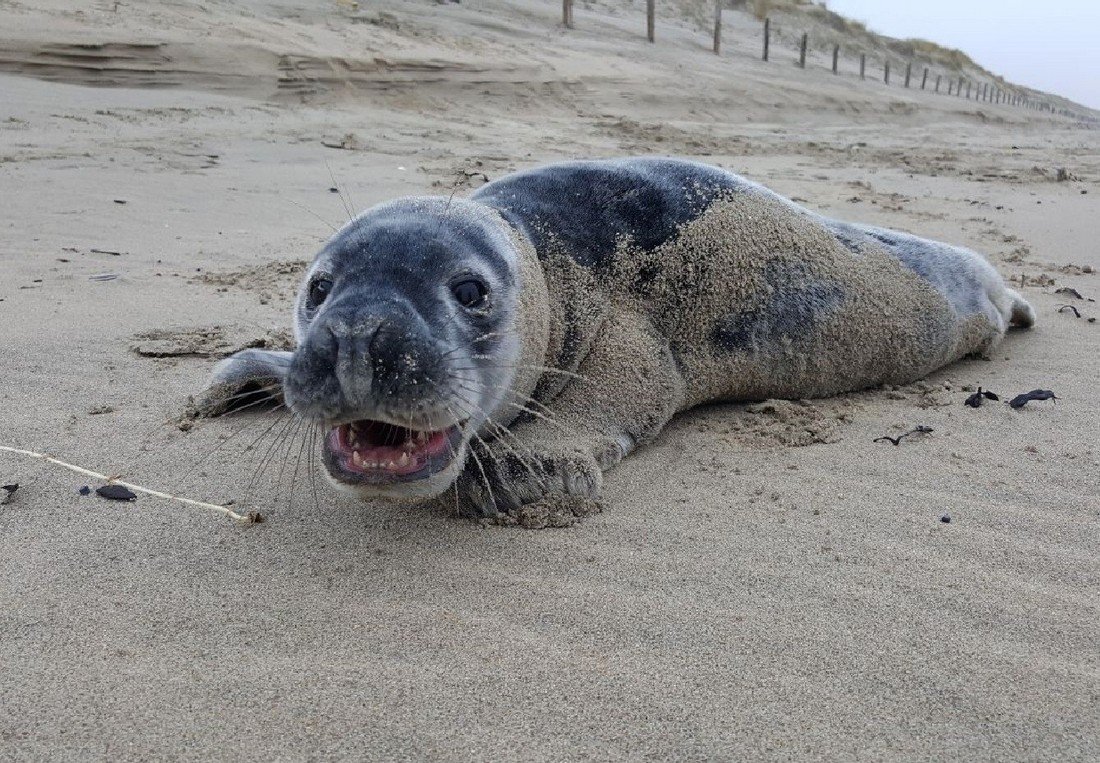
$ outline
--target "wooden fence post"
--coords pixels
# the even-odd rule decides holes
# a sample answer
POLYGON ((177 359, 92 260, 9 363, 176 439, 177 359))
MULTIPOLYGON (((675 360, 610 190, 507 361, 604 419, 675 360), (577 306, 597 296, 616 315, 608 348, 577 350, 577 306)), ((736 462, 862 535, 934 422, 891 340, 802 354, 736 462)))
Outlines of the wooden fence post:
POLYGON ((860 76, 861 80, 865 79, 866 58, 866 54, 861 54, 860 59, 860 76))
POLYGON ((957 86, 956 91, 956 96, 961 98, 962 94, 962 86, 964 78, 960 76, 957 86))
POLYGON ((889 60, 886 60, 884 68, 884 83, 888 85, 889 84, 890 70, 890 65, 889 60))
POLYGON ((721 39, 722 13, 722 0, 715 0, 714 36, 713 45, 713 51, 716 55, 720 55, 721 39))
POLYGON ((808 33, 804 33, 801 39, 799 61, 799 65, 801 68, 805 68, 808 38, 808 33))
POLYGON ((905 80, 904 84, 905 88, 910 88, 911 70, 911 62, 907 63, 905 76, 905 80))
POLYGON ((942 75, 937 75, 936 77, 935 88, 935 92, 938 93, 940 92, 941 79, 942 75))
POLYGON ((834 75, 838 74, 838 60, 840 47, 839 44, 835 44, 834 47, 832 61, 832 71, 834 75))
POLYGON ((928 78, 929 70, 926 66, 924 69, 921 86, 921 90, 925 90, 928 78))
POLYGON ((563 23, 565 27, 571 29, 574 27, 573 16, 573 0, 563 0, 563 23))
POLYGON ((647 16, 647 40, 652 43, 655 42, 655 8, 656 0, 647 0, 646 12, 647 16))
POLYGON ((968 81, 967 83, 966 98, 969 99, 971 98, 971 82, 968 81))
POLYGON ((770 18, 765 18, 764 25, 763 48, 763 60, 766 62, 769 58, 770 23, 770 18))

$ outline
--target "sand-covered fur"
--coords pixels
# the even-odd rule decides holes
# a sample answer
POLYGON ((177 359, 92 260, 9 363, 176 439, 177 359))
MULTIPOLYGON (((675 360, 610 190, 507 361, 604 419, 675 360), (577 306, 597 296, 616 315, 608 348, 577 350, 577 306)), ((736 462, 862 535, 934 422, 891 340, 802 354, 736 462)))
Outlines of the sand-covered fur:
POLYGON ((426 198, 397 201, 366 211, 333 238, 310 268, 296 306, 296 334, 301 345, 291 358, 271 353, 271 368, 263 372, 262 354, 252 349, 218 366, 218 395, 235 375, 248 384, 287 373, 288 404, 300 414, 328 422, 382 417, 388 421, 434 422, 431 415, 459 428, 448 463, 391 486, 354 477, 325 459, 330 475, 362 497, 422 498, 442 493, 458 475, 466 509, 490 516, 554 495, 597 496, 605 470, 657 435, 674 414, 704 402, 815 398, 885 384, 905 384, 966 355, 986 353, 1012 324, 1031 326, 1033 312, 978 253, 880 228, 830 221, 730 172, 677 159, 641 158, 558 164, 507 176, 462 201, 426 198), (495 295, 464 331, 454 331, 472 318, 435 294, 447 280, 478 269, 494 275, 495 295), (307 310, 308 286, 322 272, 333 279, 341 295, 307 310))

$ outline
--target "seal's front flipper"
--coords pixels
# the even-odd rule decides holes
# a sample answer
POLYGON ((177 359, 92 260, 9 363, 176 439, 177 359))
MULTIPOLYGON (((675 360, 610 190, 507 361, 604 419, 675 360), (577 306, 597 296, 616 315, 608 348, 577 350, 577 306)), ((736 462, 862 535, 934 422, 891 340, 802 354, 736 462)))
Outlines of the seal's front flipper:
POLYGON ((469 513, 484 516, 515 512, 519 508, 555 495, 597 498, 602 484, 602 474, 638 446, 653 440, 684 402, 684 383, 668 344, 645 319, 633 312, 613 310, 603 323, 587 357, 580 364, 563 389, 545 405, 529 400, 511 400, 507 403, 527 410, 504 432, 499 431, 471 444, 471 455, 457 484, 469 513))
POLYGON ((246 409, 257 408, 264 404, 277 405, 283 402, 283 381, 293 356, 293 352, 246 349, 218 362, 196 404, 196 411, 199 416, 211 417, 246 409))

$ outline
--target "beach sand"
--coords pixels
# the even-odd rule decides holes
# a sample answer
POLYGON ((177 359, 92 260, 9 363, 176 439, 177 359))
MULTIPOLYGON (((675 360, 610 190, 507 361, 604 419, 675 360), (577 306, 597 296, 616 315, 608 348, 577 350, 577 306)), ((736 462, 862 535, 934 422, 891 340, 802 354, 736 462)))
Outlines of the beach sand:
POLYGON ((721 58, 689 23, 662 19, 658 44, 646 44, 640 12, 601 2, 577 11, 577 30, 562 32, 556 3, 362 4, 266 2, 72 4, 0 2, 0 445, 30 449, 153 488, 264 515, 265 523, 245 527, 215 513, 147 496, 126 504, 77 493, 90 480, 41 461, 0 453, 0 483, 21 486, 0 510, 0 759, 817 759, 1097 760, 1100 756, 1100 405, 1100 304, 1055 292, 1065 286, 1100 300, 1100 132, 1069 120, 870 82, 831 74, 820 61, 802 72, 786 47, 760 63, 755 21, 730 13, 721 58), (981 250, 1038 310, 1037 327, 1012 334, 990 357, 959 362, 913 385, 811 401, 709 406, 678 418, 659 439, 607 473, 602 512, 561 530, 482 526, 433 508, 358 503, 307 477, 308 439, 275 415, 190 423, 179 418, 218 356, 241 346, 285 343, 297 272, 349 212, 403 194, 460 192, 510 171, 560 159, 633 154, 687 155, 737 171, 827 215, 909 231, 981 250), (1060 398, 1014 410, 999 402, 971 410, 962 403, 978 385, 1007 397, 1039 387, 1060 398), (873 440, 921 425, 935 431, 894 446, 873 440))

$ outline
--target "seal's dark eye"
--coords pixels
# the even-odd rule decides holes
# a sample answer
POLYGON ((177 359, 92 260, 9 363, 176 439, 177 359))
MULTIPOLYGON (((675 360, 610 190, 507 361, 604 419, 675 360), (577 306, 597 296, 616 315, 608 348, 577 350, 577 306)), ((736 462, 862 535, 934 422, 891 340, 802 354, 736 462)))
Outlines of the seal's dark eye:
POLYGON ((332 280, 324 277, 314 279, 310 284, 307 297, 307 308, 311 310, 316 308, 325 301, 332 289, 332 280))
POLYGON ((475 278, 465 278, 452 285, 452 292, 459 303, 468 308, 475 308, 480 307, 485 303, 488 292, 488 287, 481 281, 475 278))

